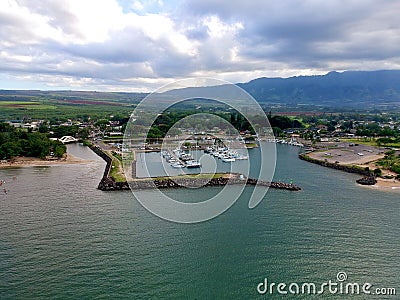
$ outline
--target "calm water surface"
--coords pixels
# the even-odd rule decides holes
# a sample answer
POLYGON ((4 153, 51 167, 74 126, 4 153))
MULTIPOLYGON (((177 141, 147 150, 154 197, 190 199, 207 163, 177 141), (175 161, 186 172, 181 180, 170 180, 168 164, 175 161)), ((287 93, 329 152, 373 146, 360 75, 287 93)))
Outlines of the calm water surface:
MULTIPOLYGON (((243 299, 264 298, 257 294, 256 285, 266 277, 271 282, 311 282, 320 283, 335 279, 339 271, 346 272, 350 282, 369 282, 379 287, 395 287, 400 293, 400 198, 398 193, 382 193, 354 185, 356 176, 303 162, 297 158, 298 148, 278 145, 278 160, 275 180, 293 181, 304 189, 300 192, 270 190, 264 200, 253 211, 247 208, 248 190, 227 212, 212 220, 198 224, 177 224, 161 220, 143 209, 130 192, 103 192, 96 189, 106 164, 86 147, 71 144, 67 150, 76 156, 92 160, 89 164, 0 170, 0 179, 5 179, 9 194, 0 193, 0 299, 243 299)), ((170 190, 176 197, 198 199, 217 192, 216 188, 192 190, 170 190)), ((263 297, 277 299, 306 299, 308 296, 280 296, 275 294, 263 297)), ((343 299, 343 295, 326 295, 314 299, 328 298, 343 299)), ((232 197, 237 191, 232 186, 232 197)))

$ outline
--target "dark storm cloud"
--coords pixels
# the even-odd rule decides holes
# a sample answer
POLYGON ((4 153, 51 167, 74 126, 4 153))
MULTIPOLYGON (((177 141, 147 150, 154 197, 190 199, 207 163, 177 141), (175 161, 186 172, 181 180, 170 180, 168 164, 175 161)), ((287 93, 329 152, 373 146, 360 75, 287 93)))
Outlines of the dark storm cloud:
POLYGON ((226 1, 197 0, 185 2, 184 8, 186 16, 193 16, 216 15, 226 22, 242 22, 244 27, 237 37, 241 54, 248 58, 280 60, 286 62, 309 59, 312 64, 317 59, 353 59, 358 58, 357 53, 361 54, 360 58, 383 59, 388 57, 399 56, 399 52, 394 46, 400 42, 398 16, 400 5, 399 1, 287 1, 230 1, 228 6, 226 1))

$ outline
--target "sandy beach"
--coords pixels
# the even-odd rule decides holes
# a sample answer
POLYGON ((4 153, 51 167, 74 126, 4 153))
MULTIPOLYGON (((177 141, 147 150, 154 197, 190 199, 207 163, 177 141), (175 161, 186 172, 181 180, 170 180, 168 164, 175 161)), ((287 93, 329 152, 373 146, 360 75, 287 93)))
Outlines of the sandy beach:
POLYGON ((389 192, 389 191, 392 192, 400 193, 400 181, 392 179, 389 179, 377 178, 377 183, 374 185, 361 185, 361 186, 369 189, 386 191, 389 192))
POLYGON ((93 161, 87 160, 76 157, 70 154, 66 154, 63 158, 55 160, 49 160, 30 157, 17 157, 12 160, 5 163, 0 163, 0 169, 11 168, 27 167, 44 166, 54 166, 68 164, 83 164, 88 163, 93 161))

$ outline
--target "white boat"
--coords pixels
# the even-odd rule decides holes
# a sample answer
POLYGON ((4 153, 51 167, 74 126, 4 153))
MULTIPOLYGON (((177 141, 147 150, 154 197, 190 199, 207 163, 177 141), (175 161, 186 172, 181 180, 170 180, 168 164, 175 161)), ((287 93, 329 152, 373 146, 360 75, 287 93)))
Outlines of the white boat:
POLYGON ((221 159, 227 156, 228 156, 227 152, 219 152, 218 157, 218 158, 222 158, 221 159))
POLYGON ((191 154, 184 153, 180 155, 179 158, 184 161, 192 160, 193 158, 191 154))
POLYGON ((226 156, 222 158, 222 161, 225 162, 234 162, 236 159, 232 157, 226 156))
POLYGON ((249 159, 248 156, 243 155, 239 155, 241 156, 236 157, 236 160, 248 160, 249 159))
POLYGON ((182 168, 185 166, 180 163, 175 163, 170 165, 174 168, 182 168))
POLYGON ((210 153, 210 154, 215 150, 211 147, 207 147, 204 151, 206 153, 210 153))
POLYGON ((189 168, 200 168, 201 166, 200 162, 199 162, 195 160, 190 160, 186 162, 186 167, 189 168))
POLYGON ((232 152, 228 152, 228 154, 230 157, 234 157, 235 158, 239 156, 240 156, 238 152, 234 151, 232 152))

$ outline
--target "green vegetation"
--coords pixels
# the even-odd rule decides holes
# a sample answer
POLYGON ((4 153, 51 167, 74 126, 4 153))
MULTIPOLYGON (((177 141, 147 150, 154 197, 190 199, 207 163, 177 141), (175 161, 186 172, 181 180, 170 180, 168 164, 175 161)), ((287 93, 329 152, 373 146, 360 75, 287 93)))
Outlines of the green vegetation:
POLYGON ((53 156, 61 158, 66 151, 66 146, 57 141, 53 141, 48 138, 46 134, 38 132, 26 132, 25 130, 17 129, 5 123, 0 123, 0 159, 9 159, 18 156, 35 157, 44 158, 52 154, 53 156))
POLYGON ((254 148, 259 146, 255 143, 247 143, 245 144, 247 148, 254 148))
MULTIPOLYGON (((228 129, 227 123, 228 124, 232 125, 237 131, 255 135, 255 130, 243 115, 236 111, 231 112, 221 111, 205 111, 203 112, 214 115, 220 118, 209 118, 202 122, 183 119, 193 114, 197 114, 203 111, 195 110, 169 110, 159 115, 152 125, 147 135, 148 140, 164 138, 168 132, 170 134, 180 134, 176 131, 172 132, 171 129, 176 123, 182 120, 182 125, 195 129, 198 131, 208 131, 215 127, 222 129, 228 129), (221 119, 226 120, 226 123, 220 121, 221 119)), ((268 115, 269 120, 274 132, 283 132, 282 130, 289 128, 301 128, 305 126, 300 121, 284 116, 274 116, 268 115)), ((135 132, 138 133, 143 132, 143 128, 147 125, 146 120, 142 115, 141 120, 135 121, 135 132)), ((257 120, 257 116, 255 116, 254 120, 257 120)), ((259 121, 263 122, 263 118, 259 121)))
POLYGON ((394 137, 398 135, 398 131, 394 130, 387 126, 383 127, 380 127, 378 123, 369 123, 371 124, 364 125, 360 125, 357 129, 356 134, 359 136, 376 137, 374 136, 390 137, 394 137))
POLYGON ((112 151, 113 158, 114 157, 116 158, 120 161, 122 161, 122 156, 114 151, 112 151))
POLYGON ((122 157, 118 154, 114 152, 113 151, 111 156, 112 160, 112 163, 109 176, 114 179, 115 182, 126 182, 126 179, 123 172, 122 159, 122 157))
POLYGON ((376 140, 372 138, 341 138, 341 140, 347 142, 355 144, 361 144, 369 146, 377 146, 376 140))
POLYGON ((176 179, 191 178, 196 178, 215 179, 222 178, 227 176, 227 173, 203 174, 205 173, 201 174, 188 174, 172 176, 165 176, 155 177, 151 179, 154 180, 166 180, 170 179, 172 180, 176 179))
POLYGON ((400 148, 400 138, 391 138, 384 137, 380 138, 346 138, 342 140, 345 141, 352 143, 357 143, 370 146, 382 146, 387 147, 400 148))
MULTIPOLYGON (((208 118, 203 122, 199 122, 195 120, 183 119, 191 115, 200 113, 202 111, 194 110, 179 110, 171 109, 161 114, 160 114, 151 126, 147 136, 147 140, 159 139, 164 138, 167 133, 172 134, 179 134, 180 132, 176 130, 173 132, 170 131, 175 124, 181 121, 183 126, 187 127, 191 127, 199 131, 207 131, 214 127, 227 128, 227 124, 229 123, 239 131, 249 131, 254 132, 249 123, 242 115, 236 112, 229 113, 225 112, 207 112, 219 117, 227 121, 225 124, 219 119, 215 118, 208 118)), ((139 133, 143 131, 144 126, 148 125, 145 118, 142 115, 141 119, 135 122, 135 132, 139 133)))
POLYGON ((299 120, 287 117, 288 116, 278 116, 280 115, 273 116, 270 114, 269 113, 268 118, 269 120, 272 128, 286 129, 289 128, 301 128, 305 126, 299 121, 299 120))
POLYGON ((48 120, 53 124, 60 121, 63 122, 69 119, 75 120, 80 119, 84 120, 89 118, 95 120, 108 117, 111 115, 121 115, 128 116, 133 110, 135 106, 145 95, 137 93, 108 93, 86 92, 64 91, 8 91, 4 90, 0 92, 0 120, 15 120, 44 119, 48 120))
POLYGON ((28 101, 0 101, 0 106, 5 107, 9 107, 18 106, 20 107, 25 106, 36 105, 40 105, 40 102, 28 101))
POLYGON ((396 155, 396 151, 392 150, 385 152, 385 157, 377 161, 376 164, 380 166, 385 169, 389 170, 398 174, 400 174, 400 155, 396 155))
POLYGON ((376 139, 377 146, 378 145, 380 146, 383 145, 387 147, 400 147, 400 137, 394 138, 393 138, 384 137, 376 139))
POLYGON ((378 168, 376 168, 376 170, 375 168, 373 172, 374 174, 374 175, 379 177, 380 176, 382 175, 382 170, 378 168))

